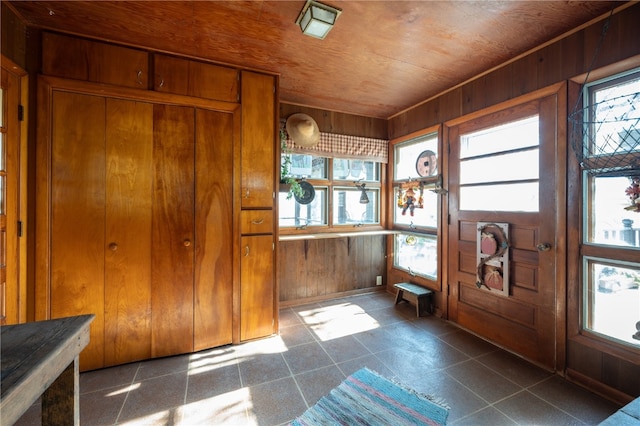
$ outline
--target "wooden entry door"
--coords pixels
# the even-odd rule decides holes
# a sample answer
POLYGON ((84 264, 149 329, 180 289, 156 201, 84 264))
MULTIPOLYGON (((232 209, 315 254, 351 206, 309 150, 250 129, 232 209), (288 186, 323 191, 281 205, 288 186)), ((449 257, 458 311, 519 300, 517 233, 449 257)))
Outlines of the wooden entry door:
POLYGON ((562 113, 564 106, 557 86, 554 91, 485 115, 477 115, 450 127, 448 132, 450 147, 449 161, 448 292, 448 318, 465 328, 549 369, 556 369, 563 363, 564 291, 563 258, 565 250, 564 190, 565 180, 564 176, 565 152, 559 141, 558 115, 562 113), (509 257, 504 269, 499 271, 508 284, 502 292, 484 285, 482 279, 491 270, 479 269, 478 241, 480 237, 479 226, 483 222, 508 224, 509 257))

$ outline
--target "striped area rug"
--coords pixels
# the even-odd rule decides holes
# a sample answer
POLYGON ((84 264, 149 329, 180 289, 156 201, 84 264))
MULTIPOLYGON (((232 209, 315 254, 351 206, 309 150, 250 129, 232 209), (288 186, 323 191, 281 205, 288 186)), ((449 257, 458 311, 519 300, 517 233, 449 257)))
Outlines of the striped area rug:
POLYGON ((370 426, 407 425, 445 425, 448 414, 448 407, 432 397, 420 394, 388 379, 369 369, 363 368, 345 379, 342 383, 321 399, 301 416, 289 424, 295 426, 344 425, 366 425, 370 426))

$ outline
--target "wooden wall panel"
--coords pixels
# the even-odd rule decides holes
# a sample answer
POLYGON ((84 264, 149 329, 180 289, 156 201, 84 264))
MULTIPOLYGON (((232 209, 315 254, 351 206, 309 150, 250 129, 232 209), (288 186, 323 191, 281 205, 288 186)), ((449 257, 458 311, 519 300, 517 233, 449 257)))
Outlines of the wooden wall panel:
POLYGON ((286 120, 286 118, 295 113, 304 113, 309 115, 316 121, 321 132, 334 133, 357 136, 383 139, 387 139, 387 121, 382 119, 360 116, 350 114, 307 107, 283 103, 280 103, 280 116, 282 120, 286 120))
POLYGON ((27 70, 27 28, 24 22, 19 19, 12 9, 3 2, 1 4, 0 19, 1 17, 0 34, 1 52, 4 55, 22 68, 27 70))
POLYGON ((386 258, 386 239, 384 235, 377 236, 365 236, 285 241, 280 241, 278 254, 280 290, 280 301, 290 305, 308 301, 340 296, 345 293, 377 289, 375 282, 378 275, 385 276, 386 258))
POLYGON ((594 55, 602 37, 604 21, 598 22, 575 33, 503 66, 487 74, 472 80, 453 90, 390 118, 389 123, 389 139, 395 139, 414 132, 481 109, 518 96, 580 75, 588 71, 593 61, 595 69, 613 64, 640 53, 640 46, 637 42, 640 38, 640 7, 631 7, 613 16, 594 62, 594 55), (462 91, 463 109, 455 102, 457 90, 462 91), (438 114, 428 114, 427 111, 438 111, 438 114))

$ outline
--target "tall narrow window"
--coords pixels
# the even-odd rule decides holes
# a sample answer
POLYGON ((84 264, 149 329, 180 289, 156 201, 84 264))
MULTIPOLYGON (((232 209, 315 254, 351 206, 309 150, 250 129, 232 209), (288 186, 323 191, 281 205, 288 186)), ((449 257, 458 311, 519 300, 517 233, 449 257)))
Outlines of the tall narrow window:
POLYGON ((582 302, 582 331, 623 345, 640 348, 640 332, 637 328, 640 317, 640 167, 640 81, 640 69, 600 80, 585 86, 583 96, 585 101, 583 154, 583 244, 581 248, 583 293, 582 302))
POLYGON ((437 133, 430 133, 413 139, 395 144, 394 147, 392 212, 394 229, 402 231, 395 236, 394 243, 393 268, 408 272, 411 275, 434 281, 438 281, 438 240, 437 236, 438 214, 440 206, 437 188, 440 183, 439 170, 439 142, 437 133))

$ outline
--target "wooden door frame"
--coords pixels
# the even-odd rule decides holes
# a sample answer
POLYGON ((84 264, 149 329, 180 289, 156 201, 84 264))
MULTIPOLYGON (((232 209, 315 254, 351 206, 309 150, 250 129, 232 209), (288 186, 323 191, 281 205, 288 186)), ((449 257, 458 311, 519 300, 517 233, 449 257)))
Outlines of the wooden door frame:
POLYGON ((14 304, 15 314, 8 318, 8 324, 27 323, 28 309, 27 243, 29 237, 27 224, 28 210, 27 204, 28 166, 28 107, 29 79, 26 71, 4 55, 0 55, 0 61, 4 70, 18 79, 18 93, 9 97, 6 107, 12 119, 18 123, 18 134, 7 133, 7 147, 18 146, 18 151, 14 165, 18 174, 11 188, 7 185, 7 200, 16 199, 18 204, 15 210, 16 216, 11 224, 7 223, 7 234, 14 234, 15 238, 13 252, 17 253, 17 259, 13 260, 7 258, 7 267, 11 266, 17 280, 15 289, 10 293, 11 299, 5 302, 14 304), (17 117, 19 105, 22 106, 22 117, 17 117), (8 105, 14 98, 18 102, 8 105), (21 225, 21 230, 18 229, 18 221, 21 225))
MULTIPOLYGON (((554 225, 556 229, 555 312, 555 370, 563 374, 566 366, 567 330, 567 198, 567 155, 568 151, 567 132, 567 81, 558 83, 469 114, 458 117, 444 123, 443 130, 443 146, 448 148, 443 150, 442 170, 445 189, 449 190, 450 171, 449 166, 450 158, 449 139, 450 129, 463 123, 473 120, 522 104, 549 96, 556 96, 557 127, 555 153, 557 162, 554 169, 556 180, 556 208, 554 225)), ((443 203, 442 210, 442 217, 448 219, 442 221, 445 244, 443 244, 443 264, 449 264, 449 258, 449 204, 447 198, 447 203, 443 203)), ((446 280, 443 284, 444 300, 448 299, 450 292, 449 274, 445 273, 446 280)), ((445 311, 448 319, 449 314, 448 307, 445 311)))

